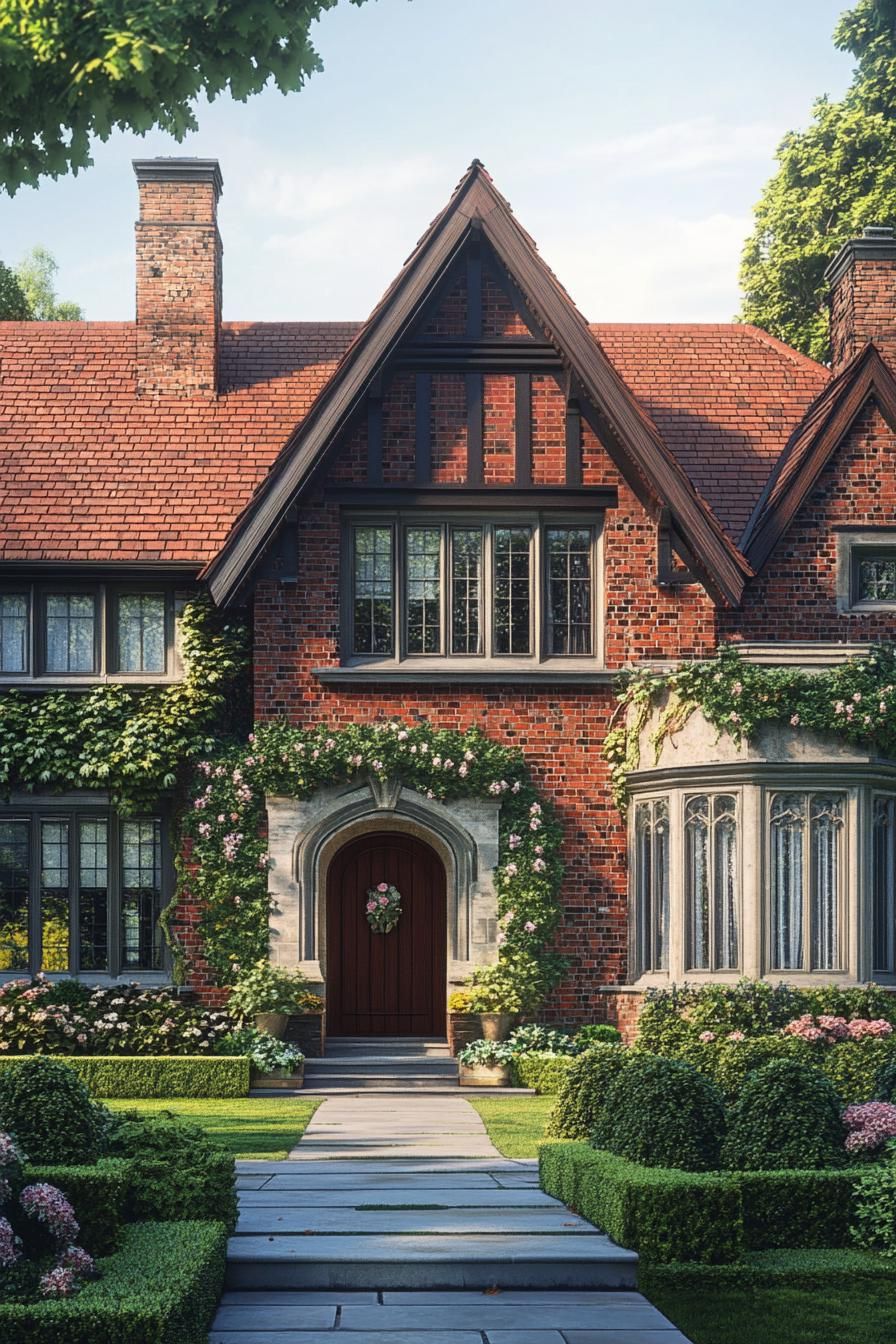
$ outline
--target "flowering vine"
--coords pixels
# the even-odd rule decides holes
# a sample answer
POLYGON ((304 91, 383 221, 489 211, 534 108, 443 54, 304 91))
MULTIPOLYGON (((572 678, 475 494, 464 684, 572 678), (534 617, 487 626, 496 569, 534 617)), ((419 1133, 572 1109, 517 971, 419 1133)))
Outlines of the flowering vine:
POLYGON ((199 761, 182 826, 193 844, 182 882, 204 907, 199 926, 206 958, 223 984, 232 982, 240 968, 267 954, 268 918, 267 871, 271 863, 262 836, 265 794, 304 798, 325 786, 357 781, 397 779, 431 799, 446 801, 467 796, 500 801, 499 858, 494 878, 498 897, 500 957, 538 961, 548 982, 560 971, 548 949, 560 918, 559 890, 563 872, 560 856, 562 831, 550 805, 536 792, 519 751, 499 744, 473 728, 462 731, 392 720, 337 728, 299 729, 281 721, 257 727, 245 747, 227 752, 221 759, 199 761))
POLYGON ((728 733, 736 742, 754 739, 762 725, 779 724, 823 734, 834 734, 847 741, 878 749, 884 756, 896 756, 896 645, 877 646, 869 654, 817 672, 759 666, 746 662, 734 643, 722 645, 713 658, 685 664, 671 672, 640 671, 627 676, 620 690, 618 708, 604 745, 604 756, 610 765, 614 797, 621 811, 625 809, 627 776, 640 762, 640 737, 653 710, 662 711, 651 741, 657 757, 664 741, 680 729, 697 710, 719 731, 728 733))

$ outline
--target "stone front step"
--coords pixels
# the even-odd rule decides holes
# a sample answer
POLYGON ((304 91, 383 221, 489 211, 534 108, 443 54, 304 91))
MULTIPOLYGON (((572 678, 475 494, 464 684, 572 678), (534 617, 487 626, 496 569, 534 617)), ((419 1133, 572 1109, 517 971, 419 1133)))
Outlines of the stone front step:
POLYGON ((424 1037, 372 1037, 327 1037, 325 1058, 330 1059, 360 1058, 383 1056, 391 1057, 404 1056, 451 1059, 447 1039, 436 1039, 424 1037))
POLYGON ((249 1235, 232 1237, 227 1247, 227 1289, 307 1289, 364 1290, 531 1288, 632 1288, 636 1282, 637 1254, 619 1247, 597 1232, 558 1235, 534 1233, 439 1236, 405 1234, 371 1235, 249 1235))
POLYGON ((226 1292, 209 1338, 211 1344, 338 1344, 340 1337, 361 1344, 665 1344, 688 1344, 683 1335, 638 1293, 626 1290, 506 1291, 494 1295, 477 1291, 344 1292, 328 1290, 287 1291, 273 1292, 226 1292))

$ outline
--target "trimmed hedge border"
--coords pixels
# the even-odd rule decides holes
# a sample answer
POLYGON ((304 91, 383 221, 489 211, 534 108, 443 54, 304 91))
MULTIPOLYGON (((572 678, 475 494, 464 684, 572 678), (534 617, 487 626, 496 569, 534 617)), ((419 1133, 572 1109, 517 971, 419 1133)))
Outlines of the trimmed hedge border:
POLYGON ((873 1283, 890 1282, 896 1284, 896 1261, 873 1252, 854 1249, 798 1249, 750 1253, 738 1264, 710 1265, 677 1262, 639 1266, 638 1288, 649 1297, 656 1293, 679 1290, 712 1292, 724 1287, 747 1288, 796 1288, 836 1293, 838 1288, 853 1285, 858 1281, 873 1283))
MULTIPOLYGON (((71 1056, 53 1055, 52 1059, 73 1069, 95 1097, 120 1099, 165 1098, 216 1098, 243 1097, 248 1094, 250 1081, 250 1060, 241 1056, 71 1056)), ((0 1069, 27 1059, 50 1057, 19 1055, 0 1058, 0 1069)))
POLYGON ((516 1056, 513 1062, 514 1085, 534 1089, 538 1095, 556 1095, 575 1061, 575 1056, 556 1055, 544 1052, 527 1052, 516 1056))
POLYGON ((87 1284, 75 1298, 29 1304, 0 1304, 0 1338, 22 1344, 206 1344, 207 1334, 225 1279, 226 1230, 223 1224, 204 1222, 134 1224, 123 1230, 121 1249, 101 1262, 102 1279, 87 1284))
POLYGON ((727 1175, 644 1167, 583 1143, 543 1144, 539 1156, 542 1189, 562 1200, 625 1247, 638 1251, 647 1260, 661 1263, 683 1259, 705 1263, 726 1263, 738 1259, 744 1248, 739 1189, 727 1175))
POLYGON ((846 1248, 850 1243, 850 1222, 855 1184, 869 1166, 832 1170, 695 1173, 641 1166, 584 1143, 560 1142, 540 1145, 541 1188, 571 1206, 626 1247, 639 1251, 646 1260, 661 1263, 676 1261, 715 1264, 736 1261, 743 1252, 846 1248))
POLYGON ((81 1228, 78 1243, 95 1256, 108 1255, 116 1248, 126 1213, 131 1181, 131 1162, 122 1158, 103 1158, 93 1165, 26 1164, 24 1175, 28 1182, 46 1182, 60 1189, 72 1205, 81 1228))

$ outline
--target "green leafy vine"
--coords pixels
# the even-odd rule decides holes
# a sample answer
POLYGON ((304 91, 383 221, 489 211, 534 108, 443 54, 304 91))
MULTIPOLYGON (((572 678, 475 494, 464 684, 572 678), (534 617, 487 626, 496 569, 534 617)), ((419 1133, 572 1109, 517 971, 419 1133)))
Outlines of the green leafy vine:
POLYGON ((221 733, 233 714, 234 684, 248 666, 248 635, 243 625, 219 619, 207 599, 200 596, 185 604, 179 623, 180 644, 185 671, 183 680, 169 686, 134 688, 114 682, 84 691, 61 690, 38 693, 13 689, 0 694, 0 790, 7 795, 15 791, 57 793, 74 789, 104 790, 117 811, 127 813, 154 806, 161 794, 175 788, 182 766, 217 748, 221 733))
POLYGON ((653 710, 661 711, 650 741, 658 759, 663 742, 679 730, 698 709, 720 734, 725 731, 737 742, 754 739, 762 725, 777 723, 821 734, 832 734, 896 759, 896 646, 877 646, 867 656, 851 658, 833 667, 815 672, 789 668, 770 668, 746 662, 735 644, 722 645, 712 659, 688 663, 671 672, 635 672, 620 687, 617 708, 602 751, 610 766, 614 798, 619 809, 625 811, 628 774, 640 764, 640 738, 653 710))
POLYGON ((499 860, 495 875, 499 915, 499 958, 536 975, 545 990, 557 979, 563 963, 549 948, 561 915, 559 892, 563 871, 560 855, 562 829, 549 803, 541 798, 531 781, 521 754, 488 738, 476 728, 461 732, 394 720, 329 729, 325 725, 305 730, 280 722, 258 726, 245 747, 199 762, 194 793, 182 824, 192 846, 185 880, 202 907, 199 927, 205 957, 223 985, 232 982, 241 967, 267 954, 269 901, 267 891, 268 857, 263 839, 264 797, 269 794, 305 798, 322 787, 347 782, 394 778, 435 800, 471 797, 501 800, 499 860))

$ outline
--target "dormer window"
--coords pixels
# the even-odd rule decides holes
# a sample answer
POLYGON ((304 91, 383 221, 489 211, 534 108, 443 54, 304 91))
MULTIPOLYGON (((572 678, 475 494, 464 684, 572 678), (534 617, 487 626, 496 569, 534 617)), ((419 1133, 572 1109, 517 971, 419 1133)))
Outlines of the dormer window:
POLYGON ((352 663, 438 659, 511 661, 592 658, 597 647, 595 586, 598 527, 593 521, 559 521, 535 515, 483 522, 461 517, 438 519, 399 516, 351 520, 346 531, 346 569, 350 577, 344 647, 352 663))

